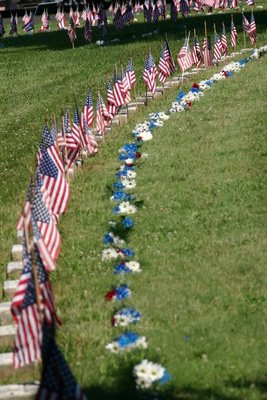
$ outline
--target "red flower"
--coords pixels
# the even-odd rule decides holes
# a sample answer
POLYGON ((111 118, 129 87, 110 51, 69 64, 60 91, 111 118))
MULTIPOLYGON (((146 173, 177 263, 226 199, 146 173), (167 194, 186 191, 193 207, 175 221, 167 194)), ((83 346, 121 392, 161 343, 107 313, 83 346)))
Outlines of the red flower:
POLYGON ((227 78, 228 78, 228 75, 226 71, 223 71, 224 76, 227 78))
POLYGON ((190 108, 192 107, 192 102, 188 101, 187 103, 187 107, 190 108))
POLYGON ((116 291, 114 288, 113 290, 106 293, 105 298, 107 301, 112 301, 113 297, 116 296, 116 291))
POLYGON ((142 140, 142 136, 137 136, 137 140, 140 141, 142 140))
POLYGON ((142 153, 140 152, 136 152, 136 158, 141 158, 142 157, 142 153))
POLYGON ((114 317, 113 316, 111 322, 112 326, 115 326, 115 321, 116 321, 114 317))
POLYGON ((196 88, 199 89, 199 85, 196 83, 194 83, 192 87, 192 88, 196 88))

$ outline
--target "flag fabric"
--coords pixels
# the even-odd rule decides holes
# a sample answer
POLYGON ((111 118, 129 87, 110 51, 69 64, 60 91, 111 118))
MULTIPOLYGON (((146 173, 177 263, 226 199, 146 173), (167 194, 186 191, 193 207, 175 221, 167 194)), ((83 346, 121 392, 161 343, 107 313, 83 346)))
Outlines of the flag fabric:
POLYGON ((100 92, 98 92, 97 107, 96 127, 97 131, 99 135, 103 135, 106 127, 109 123, 111 119, 111 117, 105 105, 102 97, 100 94, 100 92))
POLYGON ((242 27, 245 33, 246 32, 248 35, 250 31, 251 30, 249 21, 246 18, 244 14, 242 14, 242 27))
POLYGON ((183 46, 178 54, 177 59, 177 61, 179 66, 183 73, 186 69, 187 69, 191 67, 193 63, 193 60, 189 45, 189 40, 186 36, 183 46))
POLYGON ((170 13, 171 19, 174 23, 176 21, 178 16, 178 12, 176 2, 175 0, 171 0, 170 13))
POLYGON ((32 15, 28 15, 25 23, 22 28, 23 28, 23 29, 26 33, 29 32, 33 31, 34 29, 33 19, 32 15))
POLYGON ((136 82, 136 78, 133 66, 132 60, 130 59, 129 59, 126 70, 126 77, 128 82, 128 86, 130 90, 133 86, 134 86, 136 82))
POLYGON ((232 0, 231 8, 238 8, 238 0, 232 0))
POLYGON ((41 26, 40 31, 46 31, 50 29, 49 24, 49 16, 47 10, 44 10, 41 18, 42 25, 41 26))
POLYGON ((72 128, 71 133, 72 131, 72 135, 76 142, 79 147, 82 147, 82 140, 80 128, 80 121, 79 112, 77 106, 77 104, 75 104, 74 114, 72 128))
POLYGON ((66 28, 66 17, 63 11, 60 11, 59 7, 55 16, 55 18, 57 22, 57 26, 59 30, 62 30, 66 28))
POLYGON ((70 191, 68 183, 66 181, 64 174, 64 166, 61 159, 58 151, 46 125, 43 132, 44 141, 40 145, 41 159, 39 164, 40 170, 45 187, 51 199, 51 208, 54 214, 58 215, 64 213, 67 207, 70 195, 70 191))
POLYGON ((133 12, 131 4, 128 2, 126 6, 126 9, 124 14, 123 15, 123 19, 125 24, 131 21, 133 17, 133 12))
POLYGON ((94 114, 92 96, 91 90, 89 87, 88 92, 85 102, 83 111, 84 113, 84 115, 85 121, 88 127, 92 127, 94 120, 94 114))
POLYGON ((158 72, 152 55, 150 51, 148 55, 147 55, 144 69, 143 74, 143 78, 144 82, 148 89, 152 94, 155 94, 156 90, 156 80, 158 73, 158 72))
POLYGON ((214 60, 216 64, 221 57, 221 54, 222 50, 220 40, 217 33, 215 31, 214 36, 214 47, 213 60, 214 60))
POLYGON ((87 17, 85 21, 84 32, 84 37, 86 41, 91 42, 92 40, 92 28, 90 24, 90 22, 88 18, 87 17))
POLYGON ((225 27, 224 22, 222 22, 222 31, 221 42, 222 52, 222 56, 226 56, 227 54, 228 47, 227 44, 227 39, 225 27))
POLYGON ((118 77, 115 68, 114 70, 114 94, 117 106, 119 107, 124 104, 124 102, 123 89, 120 81, 118 77))
POLYGON ((254 6, 255 5, 255 1, 253 0, 246 0, 246 4, 249 6, 254 6))
POLYGON ((128 85, 128 81, 124 72, 123 66, 121 66, 121 74, 120 78, 121 84, 124 100, 124 104, 128 104, 131 100, 131 97, 128 85))
POLYGON ((64 116, 64 127, 65 137, 67 152, 67 161, 66 159, 67 166, 66 170, 70 168, 75 160, 75 159, 79 152, 80 148, 79 144, 77 142, 73 136, 72 133, 71 125, 69 115, 69 110, 67 107, 67 109, 64 116))
POLYGON ((231 26, 231 46, 234 50, 235 49, 237 40, 237 31, 233 21, 232 19, 231 26))
POLYGON ((144 5, 144 19, 149 23, 151 23, 152 19, 153 10, 152 8, 151 1, 149 0, 145 0, 144 5))
MULTIPOLYGON (((70 22, 68 28, 68 32, 69 38, 71 43, 75 43, 74 42, 77 38, 75 30, 74 22, 72 17, 70 17, 70 22)), ((71 15, 71 12, 70 13, 71 15)))
MULTIPOLYGON (((11 15, 10 26, 10 30, 9 34, 11 35, 16 34, 18 34, 17 21, 17 14, 15 17, 12 13, 11 15)), ((1 31, 1 27, 0 29, 1 31)))
POLYGON ((169 68, 170 75, 173 75, 176 70, 175 62, 174 61, 171 50, 169 46, 169 44, 167 40, 165 42, 165 59, 168 64, 169 68))
POLYGON ((114 16, 113 21, 114 27, 118 30, 122 29, 123 28, 125 24, 123 16, 121 13, 121 11, 120 6, 114 16))
POLYGON ((153 23, 156 23, 160 16, 161 16, 161 12, 159 7, 158 6, 157 2, 156 1, 155 8, 153 14, 153 23))
POLYGON ((208 36, 204 38, 203 47, 203 55, 205 67, 208 67, 212 65, 212 57, 211 53, 212 51, 211 38, 212 37, 208 36))
POLYGON ((198 68, 199 68, 202 62, 202 57, 199 42, 197 35, 196 37, 195 35, 194 39, 193 52, 192 54, 193 62, 196 66, 198 68))
POLYGON ((160 82, 165 83, 167 79, 170 74, 169 64, 168 63, 165 56, 166 52, 166 44, 165 42, 162 48, 159 62, 158 69, 159 69, 159 73, 158 78, 160 82))
POLYGON ((53 320, 59 322, 56 312, 55 304, 47 273, 42 262, 37 246, 34 246, 33 250, 29 253, 24 249, 23 269, 15 292, 11 304, 11 311, 14 319, 17 324, 17 329, 16 336, 14 340, 13 357, 13 367, 18 368, 27 365, 41 358, 42 332, 42 324, 41 317, 47 324, 51 324, 53 320), (35 285, 34 274, 34 268, 36 268, 38 287, 38 291, 35 285), (40 309, 38 309, 37 296, 39 291, 40 309))
POLYGON ((35 400, 78 400, 86 400, 86 398, 76 381, 68 365, 58 347, 55 341, 55 330, 53 325, 44 324, 42 333, 43 339, 41 352, 43 363, 41 380, 39 389, 35 400))
POLYGON ((181 0, 180 3, 180 10, 182 14, 183 17, 187 16, 189 14, 190 10, 190 8, 187 0, 181 0))
POLYGON ((256 43, 256 24, 255 19, 253 13, 251 13, 250 26, 250 30, 249 34, 250 40, 252 45, 255 45, 256 43))
POLYGON ((112 117, 113 118, 116 113, 117 109, 116 100, 112 88, 110 80, 108 80, 107 83, 107 108, 108 112, 112 117))
POLYGON ((82 123, 82 127, 86 141, 86 150, 88 151, 89 155, 94 156, 98 151, 98 147, 99 147, 95 139, 86 122, 84 115, 83 115, 81 119, 82 123))
POLYGON ((198 13, 200 9, 200 5, 199 0, 195 1, 193 3, 193 11, 197 13, 198 13))
POLYGON ((208 7, 213 7, 214 5, 215 0, 202 0, 202 4, 205 5, 210 6, 208 7))

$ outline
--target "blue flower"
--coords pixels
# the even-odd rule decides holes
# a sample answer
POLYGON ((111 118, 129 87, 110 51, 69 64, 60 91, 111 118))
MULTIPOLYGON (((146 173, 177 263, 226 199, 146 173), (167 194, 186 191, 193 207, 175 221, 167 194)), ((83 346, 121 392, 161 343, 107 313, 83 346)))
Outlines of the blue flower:
POLYGON ((134 221, 132 219, 128 217, 124 217, 122 220, 122 223, 125 228, 132 228, 134 225, 134 221))
POLYGON ((187 94, 183 91, 179 91, 179 92, 176 98, 177 101, 179 101, 187 94))
POLYGON ((116 189, 120 189, 124 188, 124 186, 122 182, 118 181, 114 183, 114 188, 116 189))
POLYGON ((119 274, 124 272, 127 273, 131 273, 131 270, 130 269, 126 267, 124 263, 120 263, 122 264, 117 264, 119 265, 115 266, 114 272, 115 274, 119 274))
POLYGON ((153 129, 153 128, 157 127, 157 126, 152 119, 150 122, 149 120, 149 129, 153 129))
POLYGON ((161 384, 164 384, 170 380, 171 378, 171 376, 167 370, 165 368, 164 373, 163 377, 159 380, 160 385, 161 384))
POLYGON ((116 298, 119 302, 120 301, 129 297, 130 293, 129 288, 128 290, 127 285, 121 285, 120 287, 116 288, 116 298))
POLYGON ((123 148, 126 152, 136 152, 137 150, 137 145, 134 143, 128 143, 124 145, 123 148))
POLYGON ((103 239, 103 243, 106 244, 114 243, 114 240, 113 236, 108 233, 104 235, 103 239))
POLYGON ((119 214, 120 210, 120 208, 121 207, 117 206, 113 208, 112 211, 113 214, 119 214))
POLYGON ((121 191, 115 191, 113 194, 114 201, 116 201, 120 200, 125 201, 127 198, 127 194, 125 192, 121 191))
POLYGON ((194 87, 193 86, 190 90, 190 92, 194 93, 198 93, 199 91, 199 89, 194 87))
POLYGON ((134 251, 130 248, 122 248, 121 250, 123 254, 127 256, 128 257, 133 257, 135 255, 134 251))
POLYGON ((117 339, 117 340, 119 347, 125 347, 136 342, 138 340, 139 336, 137 333, 131 332, 127 332, 127 333, 120 335, 117 339))

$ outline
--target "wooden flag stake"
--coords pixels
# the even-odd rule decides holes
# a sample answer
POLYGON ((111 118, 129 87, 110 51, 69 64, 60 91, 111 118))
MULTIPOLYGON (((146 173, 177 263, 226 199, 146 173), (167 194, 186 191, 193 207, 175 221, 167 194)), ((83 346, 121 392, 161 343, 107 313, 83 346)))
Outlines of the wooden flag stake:
POLYGON ((205 19, 204 24, 205 36, 207 39, 207 24, 205 19))

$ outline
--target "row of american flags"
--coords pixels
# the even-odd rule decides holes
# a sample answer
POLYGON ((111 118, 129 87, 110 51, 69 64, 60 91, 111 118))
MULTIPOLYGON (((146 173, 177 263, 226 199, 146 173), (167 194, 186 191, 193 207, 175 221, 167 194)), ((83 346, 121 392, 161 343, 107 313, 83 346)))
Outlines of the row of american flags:
MULTIPOLYGON (((133 5, 130 1, 121 4, 117 1, 115 4, 111 3, 108 10, 113 19, 114 27, 119 30, 123 28, 128 23, 133 21, 135 14, 142 12, 144 13, 144 20, 148 22, 157 22, 159 18, 166 19, 166 0, 145 0, 143 3, 137 2, 133 5)), ((170 8, 171 20, 176 21, 179 11, 184 18, 191 13, 207 12, 211 13, 213 6, 215 10, 224 10, 233 8, 238 9, 241 4, 240 0, 172 0, 170 8)), ((83 11, 80 13, 79 9, 73 10, 71 6, 69 13, 70 26, 81 27, 81 18, 84 25, 90 33, 86 35, 91 41, 91 26, 97 26, 102 29, 103 37, 107 32, 108 22, 106 10, 102 2, 96 8, 93 2, 92 7, 85 4, 83 11)), ((22 29, 26 32, 32 32, 34 29, 34 20, 32 12, 25 10, 25 14, 22 18, 22 29)), ((59 7, 55 16, 57 23, 58 30, 67 29, 67 19, 63 7, 59 7)), ((50 30, 48 10, 44 9, 41 19, 41 26, 38 31, 46 31, 50 30)), ((10 21, 10 35, 14 35, 18 34, 18 19, 17 15, 12 13, 10 21)), ((0 17, 0 37, 4 35, 5 31, 1 14, 0 17)), ((246 6, 255 6, 255 0, 245 0, 246 6)))

